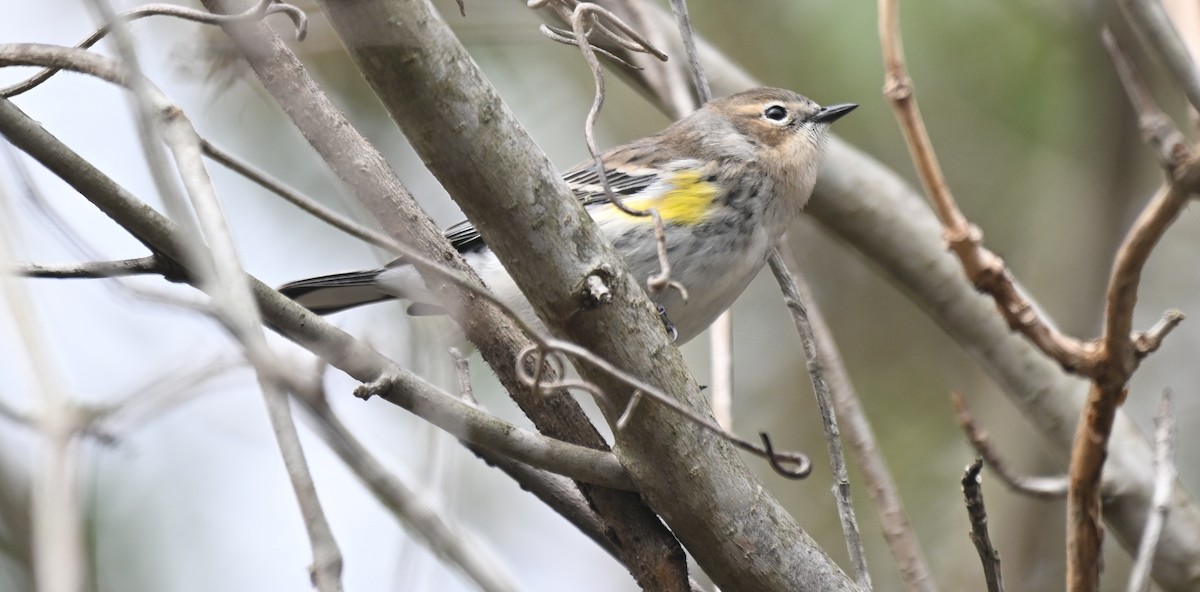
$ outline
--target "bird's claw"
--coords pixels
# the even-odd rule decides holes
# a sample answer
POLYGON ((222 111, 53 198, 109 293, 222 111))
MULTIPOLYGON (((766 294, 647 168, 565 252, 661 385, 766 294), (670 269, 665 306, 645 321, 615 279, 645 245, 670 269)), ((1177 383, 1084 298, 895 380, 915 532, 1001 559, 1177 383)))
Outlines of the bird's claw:
POLYGON ((656 303, 657 310, 661 320, 669 336, 672 343, 674 343, 678 338, 678 330, 674 324, 667 315, 665 306, 656 303))

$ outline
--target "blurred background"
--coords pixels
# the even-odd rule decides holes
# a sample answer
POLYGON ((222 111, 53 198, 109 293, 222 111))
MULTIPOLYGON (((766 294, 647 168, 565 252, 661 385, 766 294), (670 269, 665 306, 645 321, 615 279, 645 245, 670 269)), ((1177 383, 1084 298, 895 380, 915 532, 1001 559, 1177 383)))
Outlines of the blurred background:
MULTIPOLYGON (((163 412, 122 422, 110 442, 87 439, 82 456, 86 527, 96 588, 103 591, 307 590, 310 549, 251 371, 235 364, 238 348, 211 319, 161 299, 189 293, 156 277, 125 280, 26 280, 21 284, 34 298, 33 321, 49 342, 55 376, 78 403, 96 407, 155 392, 177 402, 163 412)), ((1019 0, 1005 3, 910 3, 901 8, 906 54, 932 137, 958 201, 1044 310, 1068 333, 1088 339, 1097 333, 1109 263, 1125 230, 1161 179, 1097 37, 1102 24, 1121 20, 1096 3, 1019 0)), ((1023 473, 1055 473, 1040 439, 974 362, 864 259, 805 218, 792 229, 792 242, 826 314, 936 578, 944 590, 982 589, 982 576, 960 495, 959 478, 974 454, 956 427, 947 395, 962 390, 1001 452, 1023 473)), ((444 434, 385 402, 352 399, 353 380, 332 371, 326 381, 333 407, 389 468, 489 543, 528 590, 636 590, 629 574, 571 526, 444 434)), ((883 80, 874 3, 825 0, 690 1, 695 28, 765 84, 799 90, 821 103, 856 102, 862 107, 837 125, 838 134, 915 183, 909 156, 881 89, 883 80)), ((133 24, 144 68, 208 139, 344 213, 365 219, 287 119, 230 55, 218 31, 161 17, 133 24)), ((826 551, 847 567, 820 427, 795 333, 772 277, 764 273, 735 306, 735 428, 742 435, 768 430, 779 447, 807 451, 815 461, 814 475, 801 482, 781 480, 759 459, 747 460, 826 551)), ((551 42, 536 32, 540 19, 522 3, 467 0, 465 18, 450 1, 437 4, 534 138, 563 170, 587 157, 581 127, 592 97, 592 80, 577 50, 551 42)), ((469 583, 414 542, 307 427, 298 411, 305 448, 324 507, 344 555, 346 590, 468 590, 469 583)), ((246 269, 269 284, 382 264, 385 256, 317 221, 217 165, 211 166, 246 269)), ((0 144, 0 197, 9 201, 7 228, 19 261, 62 262, 143 256, 143 247, 60 181, 8 145, 0 144)), ((62 73, 15 102, 49 130, 151 205, 159 207, 124 93, 92 78, 62 73)), ((314 9, 311 37, 296 47, 327 92, 381 151, 433 218, 448 226, 461 215, 388 119, 314 9)), ((1062 587, 1065 503, 1023 499, 984 475, 992 532, 1010 590, 1050 590, 1062 587)), ((1147 433, 1159 393, 1168 386, 1177 394, 1180 479, 1197 491, 1197 326, 1187 320, 1138 371, 1125 409, 1147 433)), ((39 439, 32 429, 0 417, 0 591, 30 589, 28 493, 39 439)), ((407 319, 400 305, 386 304, 342 313, 334 321, 437 384, 456 390, 451 360, 437 340, 435 323, 407 319)), ((1189 212, 1172 228, 1146 268, 1135 326, 1146 329, 1169 307, 1200 319, 1197 218, 1189 212)), ((7 5, 0 41, 75 44, 97 26, 85 2, 48 0, 7 5)), ((598 129, 600 145, 610 146, 657 131, 669 121, 614 78, 598 129)), ((32 413, 41 403, 7 305, 0 314, 0 401, 32 413)), ((855 499, 877 590, 899 590, 899 580, 852 462, 855 499)), ((528 426, 476 355, 471 364, 477 396, 495 413, 528 426)), ((1138 50, 1133 51, 1163 107, 1190 129, 1180 96, 1138 50)), ((1110 536, 1105 547, 1105 590, 1124 589, 1129 558, 1110 536)), ((683 348, 701 384, 707 381, 709 343, 706 335, 683 348)), ((306 353, 271 334, 272 344, 307 365, 306 353)), ((0 85, 27 77, 31 69, 0 70, 0 85)))

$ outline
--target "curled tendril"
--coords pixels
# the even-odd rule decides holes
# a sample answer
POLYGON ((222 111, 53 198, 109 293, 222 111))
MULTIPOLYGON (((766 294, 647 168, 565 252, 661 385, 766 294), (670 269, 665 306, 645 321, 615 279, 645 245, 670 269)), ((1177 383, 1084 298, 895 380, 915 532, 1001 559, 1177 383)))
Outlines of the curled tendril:
POLYGON ((586 391, 599 401, 612 409, 611 403, 605 393, 594 384, 587 381, 563 379, 566 364, 563 357, 563 353, 557 350, 543 348, 537 345, 530 345, 517 354, 516 376, 519 381, 531 388, 535 395, 558 389, 579 390, 586 391), (546 375, 553 375, 553 379, 546 379, 546 375))
POLYGON ((649 54, 666 61, 667 56, 652 46, 647 40, 614 14, 593 3, 586 2, 575 5, 570 18, 575 45, 580 49, 592 72, 596 88, 593 104, 585 120, 584 133, 587 147, 593 159, 603 192, 609 203, 625 214, 638 217, 653 216, 660 271, 647 279, 647 288, 653 296, 667 289, 676 289, 686 303, 689 294, 682 283, 670 279, 670 264, 667 254, 664 224, 657 209, 635 210, 625 205, 613 192, 604 170, 603 160, 596 146, 594 135, 594 127, 605 96, 605 80, 597 56, 597 49, 589 40, 593 33, 603 34, 628 51, 649 54), (624 35, 619 35, 600 21, 601 17, 607 19, 611 26, 624 35))
MULTIPOLYGON (((307 33, 307 16, 299 7, 276 0, 263 0, 240 14, 220 15, 176 5, 164 4, 149 4, 118 15, 127 22, 153 16, 169 16, 203 24, 220 25, 232 22, 240 22, 260 20, 273 14, 281 13, 288 16, 296 30, 296 41, 302 41, 307 33)), ((1 89, 0 96, 11 98, 35 88, 59 72, 61 68, 45 68, 30 78, 1 89)), ((77 45, 77 49, 89 49, 111 32, 111 23, 103 25, 77 45)))
POLYGON ((812 466, 810 461, 806 456, 785 452, 775 452, 770 437, 766 432, 762 432, 760 435, 769 465, 778 474, 786 478, 797 480, 806 478, 811 472, 812 466), (796 468, 790 468, 784 465, 785 462, 795 464, 796 468))
MULTIPOLYGON (((577 47, 578 44, 573 34, 569 31, 548 26, 543 24, 539 26, 539 31, 548 38, 556 42, 577 47)), ((599 54, 625 67, 638 71, 644 70, 644 68, 632 63, 609 51, 593 45, 592 49, 599 54)))
POLYGON ((679 294, 685 304, 689 297, 688 291, 682 283, 671 279, 671 270, 666 243, 665 230, 661 216, 657 209, 651 209, 650 212, 654 219, 658 259, 660 264, 660 271, 650 276, 647 280, 647 285, 652 296, 656 296, 665 290, 674 288, 679 294))
POLYGON ((635 391, 631 397, 622 414, 618 419, 616 423, 616 428, 622 431, 628 422, 638 404, 642 398, 642 391, 635 391))
POLYGON ((688 408, 662 391, 626 373, 579 345, 548 338, 543 344, 527 346, 517 356, 517 379, 538 393, 551 389, 565 388, 586 391, 611 412, 622 409, 615 426, 618 431, 627 427, 642 398, 649 398, 679 414, 701 427, 728 441, 741 449, 767 459, 773 468, 781 475, 791 479, 802 479, 811 472, 811 463, 807 456, 798 452, 782 452, 774 450, 766 434, 762 434, 766 446, 761 447, 726 431, 714 421, 688 408), (633 389, 634 393, 622 408, 598 386, 588 381, 561 379, 567 355, 589 363, 633 389), (547 381, 546 375, 552 373, 557 376, 547 381), (796 468, 788 468, 785 464, 795 464, 796 468))

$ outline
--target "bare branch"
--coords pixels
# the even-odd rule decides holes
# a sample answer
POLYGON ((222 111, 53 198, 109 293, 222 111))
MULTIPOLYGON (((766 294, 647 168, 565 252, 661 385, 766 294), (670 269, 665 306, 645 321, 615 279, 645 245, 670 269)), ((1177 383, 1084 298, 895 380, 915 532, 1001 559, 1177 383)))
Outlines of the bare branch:
POLYGON ((988 592, 1004 592, 999 553, 992 545, 987 527, 988 519, 982 493, 980 472, 984 461, 980 458, 967 468, 961 481, 966 502, 968 514, 972 528, 970 537, 976 548, 982 562, 988 592))
MULTIPOLYGON (((272 14, 281 13, 285 14, 291 19, 296 30, 296 40, 301 41, 305 38, 307 30, 307 17, 303 11, 295 6, 274 0, 260 0, 260 2, 240 14, 226 15, 218 15, 177 5, 167 4, 148 4, 121 14, 117 17, 128 22, 151 16, 168 16, 202 24, 217 25, 230 22, 250 21, 259 20, 272 14)), ((55 67, 44 68, 37 74, 21 82, 0 89, 0 97, 11 98, 34 88, 47 80, 62 69, 55 67)), ((112 29, 111 21, 101 27, 74 47, 81 49, 90 48, 106 36, 112 29)))
POLYGON ((24 277, 62 279, 94 279, 153 274, 166 275, 168 271, 154 255, 134 259, 64 264, 36 264, 32 263, 18 264, 13 268, 13 273, 24 277))
MULTIPOLYGON (((391 2, 355 4, 352 11, 337 2, 321 3, 336 29, 347 37, 347 47, 389 111, 442 184, 475 225, 525 293, 537 314, 558 334, 566 336, 634 376, 647 377, 690 409, 705 409, 706 403, 678 353, 670 344, 643 287, 631 280, 626 263, 617 255, 557 173, 470 60, 467 52, 425 1, 399 0, 391 2), (584 308, 585 277, 606 267, 614 273, 613 305, 584 308), (547 255, 546 264, 534 267, 514 264, 533 251, 547 255), (462 142, 443 131, 465 124, 476 141, 462 142), (364 36, 380 41, 368 47, 348 41, 364 36), (466 166, 486 158, 492 167, 466 166)), ((846 585, 846 576, 824 559, 796 551, 809 548, 812 540, 760 485, 731 447, 659 405, 641 405, 627 426, 617 433, 617 452, 644 497, 717 582, 764 589, 834 588, 846 585), (778 542, 758 547, 771 552, 747 555, 730 539, 716 534, 732 526, 778 542), (756 512, 726 512, 712 506, 714 499, 738 500, 738 507, 755 506, 756 512), (711 458, 700 466, 660 462, 664 458, 711 458), (708 495, 710 487, 720 482, 720 496, 708 495), (700 485, 683 492, 678 485, 683 482, 700 485)), ((614 402, 625 403, 636 390, 604 370, 583 362, 577 366, 582 377, 600 387, 614 402)), ((621 403, 605 414, 611 425, 624 407, 621 403)))
POLYGON ((618 432, 627 423, 641 397, 648 397, 699 427, 724 439, 741 449, 767 459, 780 474, 789 478, 798 479, 806 477, 811 469, 811 463, 804 453, 775 451, 767 447, 760 447, 725 430, 714 421, 689 408, 660 389, 624 371, 580 345, 555 339, 549 339, 540 347, 532 346, 520 353, 519 359, 532 359, 532 363, 520 363, 518 379, 537 391, 559 388, 580 389, 589 393, 611 413, 619 413, 617 422, 618 432), (586 381, 544 379, 540 373, 547 364, 557 371, 546 374, 562 376, 563 363, 559 357, 559 353, 567 354, 601 370, 609 376, 634 389, 634 394, 624 405, 620 405, 596 384, 586 381), (783 470, 779 469, 786 464, 795 465, 783 470))
MULTIPOLYGON (((1183 210, 1193 192, 1192 188, 1177 183, 1161 187, 1134 223, 1118 251, 1108 288, 1103 343, 1105 355, 1122 367, 1123 373, 1132 373, 1134 362, 1134 344, 1130 337, 1132 333, 1132 315, 1143 268, 1151 253, 1167 229, 1183 210)), ((1200 167, 1190 166, 1200 172, 1200 167)))
MULTIPOLYGON (((386 250, 395 251, 398 247, 394 240, 378 232, 363 226, 306 196, 257 168, 206 141, 201 141, 204 154, 255 183, 268 190, 304 211, 349 235, 386 250)), ((463 281, 461 285, 470 286, 469 282, 463 281)))
MULTIPOLYGON (((90 565, 88 560, 79 467, 79 445, 80 421, 74 405, 61 379, 62 373, 55 365, 51 349, 38 325, 38 316, 27 288, 12 275, 0 273, 0 302, 4 302, 15 328, 18 349, 27 359, 31 389, 39 400, 39 409, 30 417, 5 407, 4 414, 13 419, 31 421, 27 425, 37 430, 39 437, 31 502, 33 580, 38 590, 49 592, 77 592, 84 589, 89 579, 90 565)), ((0 266, 7 267, 12 263, 13 217, 7 195, 0 187, 0 266)))
MULTIPOLYGON (((470 270, 446 243, 440 232, 415 206, 404 189, 388 172, 381 156, 373 159, 362 155, 377 154, 368 146, 362 150, 348 150, 336 141, 366 143, 330 107, 306 103, 297 118, 306 125, 328 122, 339 135, 335 137, 314 135, 322 140, 317 144, 340 169, 357 189, 379 199, 364 202, 379 215, 382 224, 395 230, 397 235, 408 235, 424 246, 444 245, 438 252, 452 253, 446 261, 458 261, 461 269, 470 270), (398 213, 405 222, 424 220, 428 232, 409 232, 412 228, 395 225, 398 213), (348 154, 357 155, 351 163, 344 156, 348 154)), ((94 201, 108 214, 131 230, 153 250, 178 257, 186 253, 174 226, 134 199, 123 189, 82 160, 9 104, 0 104, 1 112, 12 117, 7 135, 15 134, 22 141, 16 142, 94 201)), ((648 511, 636 495, 605 489, 587 489, 591 502, 614 521, 606 528, 629 533, 628 541, 639 540, 645 544, 624 547, 649 561, 672 553, 656 554, 647 550, 649 545, 671 540, 659 521, 648 511), (657 530, 660 535, 624 530, 644 526, 657 530)), ((575 402, 565 395, 548 404, 529 406, 530 400, 524 400, 526 410, 543 425, 550 425, 556 438, 572 440, 586 439, 589 434, 594 437, 595 447, 605 446, 603 441, 576 406, 574 415, 556 416, 553 412, 570 411, 575 402)), ((510 327, 484 323, 474 323, 485 317, 475 316, 473 322, 464 324, 472 338, 483 337, 481 352, 495 354, 490 359, 501 378, 510 377, 513 360, 496 347, 514 339, 515 334, 510 327)), ((266 54, 272 59, 296 60, 275 40, 274 51, 256 45, 251 63, 261 67, 266 54)), ((315 100, 311 93, 298 92, 286 78, 287 91, 280 93, 293 101, 315 100)), ((388 361, 378 360, 374 372, 357 374, 363 380, 371 380, 387 373, 388 361)), ((410 410, 414 410, 414 401, 420 402, 421 414, 430 403, 430 391, 419 391, 418 399, 406 399, 410 410)), ((270 72, 295 74, 303 71, 293 63, 292 67, 271 65, 270 72)), ((494 440, 502 441, 511 434, 511 424, 493 425, 502 435, 494 440)), ((341 359, 340 350, 323 350, 325 355, 341 359)), ((443 423, 463 430, 463 423, 447 421, 443 423)), ((350 368, 361 369, 361 362, 346 361, 350 368)), ((619 464, 609 455, 612 465, 621 474, 619 464)), ((298 108, 294 102, 288 102, 285 107, 298 108)), ((270 290, 257 283, 256 290, 270 290)), ((270 78, 271 83, 279 83, 282 79, 270 78)), ((312 89, 309 85, 299 84, 299 88, 312 89)), ((554 455, 544 455, 546 460, 554 455)))
POLYGON ((1128 592, 1145 592, 1149 589, 1152 561, 1161 536, 1164 523, 1168 517, 1177 475, 1175 463, 1176 416, 1170 389, 1164 391, 1155 418, 1155 472, 1154 501, 1142 535, 1131 571, 1128 592))
MULTIPOLYGON (((537 469, 480 447, 463 442, 469 450, 489 464, 498 468, 515 480, 522 489, 531 493, 572 524, 617 560, 621 562, 621 553, 614 542, 606 535, 604 523, 572 481, 560 475, 537 469)), ((483 409, 473 394, 467 361, 456 349, 452 348, 450 354, 454 359, 460 387, 460 397, 464 402, 483 409)))
POLYGON ((1138 119, 1145 140, 1156 149, 1160 163, 1167 171, 1169 176, 1174 176, 1175 169, 1179 167, 1190 151, 1183 135, 1168 116, 1159 108, 1129 59, 1107 26, 1101 32, 1101 38, 1138 119))
POLYGON ((710 365, 711 369, 710 400, 714 415, 718 424, 728 431, 733 431, 733 353, 732 349, 733 331, 731 310, 727 310, 714 321, 709 330, 711 345, 710 365))
POLYGON ((670 4, 677 20, 681 37, 687 58, 689 69, 692 75, 695 88, 700 105, 706 103, 712 98, 712 92, 701 64, 687 7, 686 0, 671 0, 670 4))
MULTIPOLYGON (((520 407, 541 431, 553 438, 607 452, 607 444, 572 397, 564 391, 546 396, 535 396, 516 380, 515 355, 530 342, 524 334, 484 300, 450 288, 428 263, 435 260, 449 265, 473 286, 483 286, 476 275, 396 177, 381 154, 367 142, 318 88, 294 53, 268 28, 261 24, 229 24, 224 26, 264 85, 316 150, 389 235, 408 244, 425 257, 412 259, 427 285, 452 306, 448 309, 520 407)), ((576 485, 604 523, 603 531, 620 540, 619 554, 632 573, 652 585, 665 585, 674 572, 682 583, 685 568, 677 542, 636 494, 580 483, 576 485)), ((354 12, 368 23, 354 30, 367 31, 391 17, 377 20, 371 11, 354 12)), ((408 96, 414 89, 411 78, 403 77, 404 92, 381 92, 382 97, 408 96)), ((388 371, 382 364, 373 373, 359 372, 359 380, 372 381, 388 371)), ((208 0, 204 3, 213 10, 232 9, 232 2, 208 0)), ((514 163, 507 171, 525 170, 514 163)), ((494 427, 507 430, 513 426, 503 423, 494 427)), ((446 424, 461 428, 462 421, 446 424)), ((339 17, 338 9, 326 13, 339 17)), ((424 406, 427 402, 419 398, 414 401, 424 406)), ((402 21, 411 15, 404 11, 402 21)), ((502 185, 491 184, 493 191, 502 185)))
POLYGON ((1179 85, 1193 108, 1200 110, 1200 74, 1187 49, 1159 0, 1121 0, 1119 4, 1127 18, 1136 28, 1144 41, 1152 46, 1169 71, 1174 82, 1179 85))
MULTIPOLYGON (((833 136, 806 213, 873 263, 883 278, 894 284, 981 363, 982 368, 1003 387, 1005 396, 1047 441, 1047 449, 1057 461, 1066 466, 1080 411, 1078 398, 1081 382, 1061 371, 1061 363, 1047 356, 1033 340, 1010 338, 1012 314, 996 315, 994 302, 978 298, 970 283, 962 282, 962 262, 946 252, 945 243, 936 238, 940 224, 923 199, 898 174, 849 144, 833 136)), ((1110 456, 1103 472, 1105 496, 1104 517, 1126 551, 1135 552, 1128 542, 1139 539, 1152 496, 1151 449, 1128 417, 1119 415, 1112 444, 1123 452, 1110 456)), ((1154 579, 1167 590, 1190 590, 1196 586, 1195 558, 1200 554, 1200 540, 1193 534, 1200 529, 1200 513, 1192 497, 1179 489, 1172 500, 1172 512, 1154 561, 1154 579)), ((710 44, 697 40, 707 73, 719 95, 763 85, 710 44)), ((637 21, 643 30, 668 29, 674 24, 669 11, 653 5, 638 3, 644 18, 637 21)), ((643 77, 653 69, 645 72, 617 71, 653 99, 657 84, 643 77)), ((659 107, 670 114, 682 113, 677 101, 667 101, 659 107)), ((658 42, 674 55, 682 52, 677 43, 658 42)), ((646 60, 617 53, 643 66, 646 60)), ((1013 288, 1018 295, 1024 293, 1014 279, 1013 288)), ((1035 313, 1039 307, 1030 300, 1029 306, 1035 313)))
POLYGON ((860 588, 869 591, 872 587, 865 554, 852 504, 849 479, 844 459, 838 425, 828 384, 825 379, 822 362, 804 304, 796 286, 796 282, 776 248, 771 253, 768 263, 784 294, 784 298, 803 346, 808 371, 822 420, 834 481, 833 491, 846 544, 854 568, 856 580, 860 588))
MULTIPOLYGON (((540 25, 539 30, 547 37, 556 42, 575 47, 578 47, 578 42, 574 36, 574 32, 547 26, 549 25, 540 25)), ((641 67, 626 61, 618 56, 600 47, 593 46, 593 50, 598 54, 604 56, 625 67, 636 70, 641 68, 641 67)))
POLYGON ((323 440, 363 483, 377 500, 382 504, 438 557, 459 569, 482 590, 490 592, 515 591, 521 589, 505 565, 476 535, 438 511, 435 504, 430 503, 393 473, 387 470, 341 421, 328 402, 322 382, 323 371, 319 371, 305 388, 293 390, 296 397, 316 420, 317 431, 323 440))
MULTIPOLYGON (((796 292, 805 304, 813 333, 829 384, 840 426, 860 471, 882 529, 883 535, 907 590, 911 592, 935 592, 937 587, 905 511, 894 480, 878 447, 873 430, 864 412, 844 364, 833 336, 803 276, 797 273, 790 273, 796 292)), ((789 272, 799 268, 785 235, 778 248, 789 272)))
POLYGON ((1094 360, 1092 348, 1060 333, 1017 288, 1003 261, 993 253, 982 246, 982 232, 963 215, 948 187, 919 111, 912 82, 907 72, 899 29, 898 0, 879 0, 879 27, 886 72, 884 95, 891 102, 926 193, 944 229, 944 238, 961 263, 965 274, 977 289, 992 296, 1010 328, 1023 334, 1040 349, 1068 370, 1088 375, 1093 372, 1094 360))
MULTIPOLYGON (((1094 590, 1099 582, 1099 561, 1103 531, 1100 521, 1101 509, 1101 474, 1107 455, 1107 448, 1116 412, 1127 396, 1127 382, 1138 364, 1140 357, 1131 336, 1133 310, 1144 266, 1156 244, 1187 203, 1192 192, 1178 181, 1161 188, 1139 216, 1118 250, 1106 295, 1105 323, 1102 336, 1103 366, 1089 392, 1084 412, 1080 417, 1072 450, 1068 502, 1068 585, 1072 591, 1094 590)), ((1186 168, 1197 168, 1190 159, 1186 168)), ((1185 171, 1184 176, 1190 178, 1193 173, 1185 171)))
POLYGON ((202 158, 201 140, 182 110, 173 104, 142 75, 133 41, 125 22, 114 13, 107 0, 94 0, 95 5, 106 21, 110 22, 118 50, 129 73, 124 76, 134 95, 134 106, 144 150, 151 161, 152 174, 168 208, 178 221, 190 220, 189 208, 195 213, 200 233, 193 237, 186 254, 198 270, 199 287, 211 295, 218 318, 238 341, 255 370, 265 401, 273 432, 299 505, 313 555, 311 570, 313 584, 321 592, 341 592, 342 556, 319 501, 288 403, 281 365, 264 338, 261 318, 213 185, 202 158), (165 167, 157 167, 160 139, 170 151, 191 206, 168 188, 170 171, 165 167))
POLYGON ((1170 310, 1164 313, 1163 318, 1146 332, 1136 333, 1133 337, 1135 355, 1142 358, 1158 350, 1166 336, 1186 318, 1182 312, 1175 310, 1170 310))
POLYGON ((1052 477, 1034 477, 1015 474, 995 449, 991 446, 987 432, 978 425, 963 395, 958 392, 951 392, 951 399, 957 420, 977 454, 1008 488, 1019 493, 1043 499, 1060 499, 1067 495, 1068 483, 1066 476, 1052 477))

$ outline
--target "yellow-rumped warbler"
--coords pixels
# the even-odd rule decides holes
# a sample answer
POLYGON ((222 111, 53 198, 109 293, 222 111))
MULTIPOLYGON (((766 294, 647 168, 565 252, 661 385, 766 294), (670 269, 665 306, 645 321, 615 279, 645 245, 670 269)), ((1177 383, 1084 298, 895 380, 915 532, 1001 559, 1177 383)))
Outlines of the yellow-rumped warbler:
MULTIPOLYGON (((855 108, 854 103, 822 107, 795 92, 772 88, 757 88, 713 101, 659 133, 609 150, 602 155, 602 173, 591 160, 569 170, 563 177, 626 262, 640 285, 660 270, 653 218, 628 215, 608 202, 599 177, 605 175, 614 194, 631 210, 657 209, 663 221, 671 278, 689 289, 686 303, 676 290, 665 290, 653 297, 676 328, 679 343, 692 339, 728 308, 763 267, 770 251, 811 196, 829 125, 855 108)), ((319 277, 285 284, 279 291, 321 315, 360 305, 395 298, 411 300, 410 315, 441 313, 414 267, 399 261, 381 269, 319 277)), ((467 221, 448 228, 445 234, 492 291, 526 318, 535 319, 531 307, 475 228, 467 221)))

